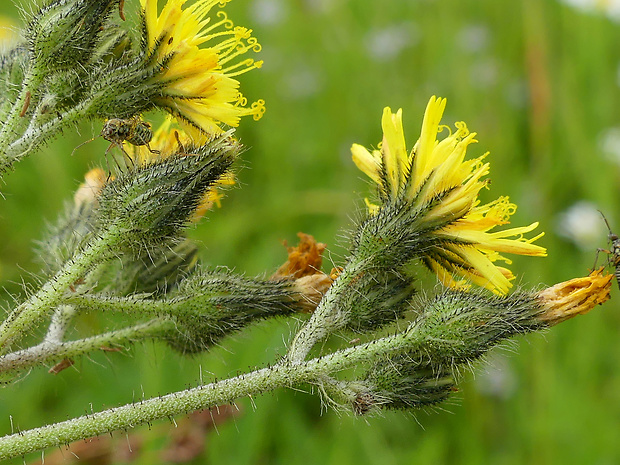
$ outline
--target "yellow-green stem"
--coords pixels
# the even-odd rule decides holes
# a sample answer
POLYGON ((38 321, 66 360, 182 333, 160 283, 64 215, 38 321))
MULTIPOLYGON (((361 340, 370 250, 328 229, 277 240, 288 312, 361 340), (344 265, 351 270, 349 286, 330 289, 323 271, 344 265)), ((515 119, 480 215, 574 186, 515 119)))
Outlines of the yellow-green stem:
POLYGON ((78 280, 96 263, 109 256, 114 244, 117 240, 120 232, 110 229, 92 241, 84 250, 65 264, 66 265, 37 292, 11 312, 0 327, 0 353, 5 353, 9 350, 11 345, 19 341, 32 326, 40 322, 42 317, 53 310, 61 301, 64 294, 78 280))
POLYGON ((160 419, 170 418, 174 416, 231 402, 241 397, 263 393, 277 388, 294 386, 306 383, 320 383, 329 374, 391 354, 395 354, 418 347, 425 337, 413 331, 406 331, 402 333, 343 350, 318 358, 301 363, 284 362, 271 367, 261 369, 229 379, 104 411, 55 424, 13 434, 0 439, 0 460, 24 455, 28 453, 119 430, 125 430, 160 419))

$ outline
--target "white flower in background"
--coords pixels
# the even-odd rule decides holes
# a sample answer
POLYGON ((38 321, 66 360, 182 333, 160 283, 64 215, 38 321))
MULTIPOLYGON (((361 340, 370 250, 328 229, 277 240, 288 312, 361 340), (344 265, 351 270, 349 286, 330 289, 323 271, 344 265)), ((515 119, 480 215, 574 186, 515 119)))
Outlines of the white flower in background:
POLYGON ((317 68, 305 63, 301 63, 296 66, 290 66, 286 75, 282 77, 281 81, 280 92, 289 99, 294 100, 302 99, 310 97, 320 92, 323 86, 323 73, 317 68))
POLYGON ((332 0, 304 0, 303 3, 304 8, 310 13, 315 14, 327 14, 331 12, 339 3, 332 0))
POLYGON ((611 127, 603 131, 599 137, 598 144, 606 159, 620 165, 620 127, 611 127))
POLYGON ((383 28, 373 30, 368 33, 364 40, 368 54, 374 61, 382 62, 386 62, 397 58, 404 49, 411 47, 418 42, 420 33, 417 26, 411 22, 405 22, 398 24, 393 24, 383 28))
POLYGON ((591 251, 597 248, 601 243, 601 238, 605 237, 608 232, 604 221, 596 205, 587 201, 579 201, 561 213, 558 218, 556 230, 557 234, 571 241, 583 250, 591 251))
POLYGON ((486 89, 493 86, 497 83, 498 67, 496 61, 489 57, 474 62, 473 61, 469 70, 470 78, 470 84, 474 87, 482 89, 486 89))
POLYGON ((273 26, 282 23, 288 15, 286 4, 281 0, 254 0, 250 6, 250 13, 252 18, 256 23, 267 26, 273 26))
POLYGON ((487 26, 480 24, 470 24, 461 28, 456 37, 456 45, 464 51, 470 53, 478 53, 484 51, 487 47, 489 42, 490 36, 489 30, 487 26))
POLYGON ((513 395, 518 386, 518 380, 513 367, 509 359, 504 355, 492 351, 486 359, 487 364, 484 370, 476 374, 475 383, 478 391, 485 396, 501 399, 508 399, 513 395))
POLYGON ((616 21, 620 21, 620 0, 561 0, 561 2, 570 6, 588 13, 601 13, 606 15, 610 19, 616 21))

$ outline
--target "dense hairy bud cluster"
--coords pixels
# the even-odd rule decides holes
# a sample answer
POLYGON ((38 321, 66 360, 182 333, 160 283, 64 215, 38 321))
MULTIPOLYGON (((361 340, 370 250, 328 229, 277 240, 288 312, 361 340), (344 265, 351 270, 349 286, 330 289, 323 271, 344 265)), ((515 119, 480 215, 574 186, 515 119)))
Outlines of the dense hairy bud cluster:
POLYGON ((480 292, 462 292, 450 290, 442 293, 429 301, 418 301, 419 315, 405 332, 419 338, 421 342, 416 348, 399 355, 377 360, 366 375, 363 384, 367 388, 355 397, 352 406, 355 413, 365 413, 375 408, 406 409, 429 406, 445 401, 455 389, 459 372, 471 366, 471 362, 479 358, 498 343, 512 336, 542 329, 546 325, 538 318, 542 311, 542 306, 535 293, 518 293, 508 296, 498 296, 480 292))
POLYGON ((410 208, 404 198, 385 204, 376 214, 370 214, 358 224, 352 235, 349 262, 340 277, 348 280, 346 284, 347 292, 338 292, 337 302, 341 313, 346 313, 346 327, 353 330, 366 331, 378 328, 401 317, 405 311, 411 308, 411 300, 417 291, 415 274, 410 265, 414 260, 423 256, 428 248, 437 242, 437 238, 431 234, 434 229, 443 226, 441 222, 431 224, 420 220, 426 211, 434 206, 434 202, 425 206, 424 210, 410 208))

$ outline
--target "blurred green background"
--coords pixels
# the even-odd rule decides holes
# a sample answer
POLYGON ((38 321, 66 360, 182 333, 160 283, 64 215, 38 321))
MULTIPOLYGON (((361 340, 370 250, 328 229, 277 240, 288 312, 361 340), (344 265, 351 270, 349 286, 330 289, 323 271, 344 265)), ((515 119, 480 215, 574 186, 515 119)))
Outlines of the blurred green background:
MULTIPOLYGON (((600 8, 589 11, 552 0, 509 2, 493 0, 356 0, 236 0, 228 8, 234 22, 251 27, 263 46, 264 69, 242 76, 244 92, 250 100, 265 98, 268 112, 260 122, 244 121, 237 134, 248 147, 239 175, 241 189, 232 189, 219 208, 190 233, 204 244, 203 261, 253 275, 272 273, 287 257, 281 241, 295 242, 299 230, 329 244, 333 263, 341 264, 344 251, 342 233, 359 213, 369 186, 350 160, 351 142, 374 146, 381 139, 380 118, 383 106, 403 107, 408 146, 416 142, 427 98, 434 94, 449 98, 444 123, 464 120, 481 143, 469 148, 472 157, 490 150, 493 182, 483 201, 507 194, 520 206, 513 218, 515 226, 540 221, 549 258, 515 258, 512 269, 523 286, 540 286, 584 275, 593 264, 596 247, 605 247, 607 231, 596 209, 600 208, 620 232, 620 21, 603 8, 613 2, 597 2, 600 8)), ((205 453, 192 463, 265 464, 362 464, 371 463, 620 464, 620 313, 614 299, 588 315, 571 320, 542 335, 527 336, 491 353, 489 361, 464 376, 460 390, 445 406, 412 414, 387 411, 382 417, 360 419, 323 409, 318 396, 286 389, 238 402, 241 413, 209 433, 205 453)), ((225 377, 277 360, 299 323, 293 319, 260 324, 226 341, 225 347, 194 358, 182 357, 161 344, 139 344, 127 354, 97 354, 77 360, 74 367, 54 376, 39 368, 0 393, 0 432, 11 432, 9 417, 22 430, 104 408, 196 385, 201 367, 204 379, 225 377)), ((21 282, 34 283, 37 267, 32 248, 47 222, 54 219, 89 167, 101 161, 106 145, 99 139, 70 157, 72 149, 101 129, 98 122, 68 132, 37 154, 23 161, 4 182, 0 204, 0 277, 6 289, 3 299, 21 291, 21 282)), ((174 429, 171 425, 160 438, 147 441, 136 463, 162 463, 157 448, 174 429)), ((17 7, 2 1, 0 12, 18 20, 17 7)), ((104 329, 105 321, 89 321, 86 327, 104 329)), ((126 10, 138 8, 136 0, 127 2, 126 10)), ((127 447, 120 432, 119 447, 127 447)))

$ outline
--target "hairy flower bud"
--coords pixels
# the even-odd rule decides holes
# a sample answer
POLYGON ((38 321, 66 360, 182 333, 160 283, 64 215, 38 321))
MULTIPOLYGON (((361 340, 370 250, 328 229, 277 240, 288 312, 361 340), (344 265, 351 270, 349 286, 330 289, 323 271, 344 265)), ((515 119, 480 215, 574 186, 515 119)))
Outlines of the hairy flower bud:
POLYGON ((168 333, 166 337, 168 343, 174 348, 182 352, 190 353, 205 350, 227 335, 242 328, 252 322, 274 316, 287 315, 296 311, 306 311, 308 300, 315 296, 315 289, 307 295, 303 293, 308 290, 304 285, 298 286, 295 281, 286 280, 274 281, 247 278, 229 273, 201 271, 184 280, 169 301, 171 306, 170 313, 176 321, 175 330, 168 333))
POLYGON ((426 303, 422 303, 423 312, 408 330, 421 333, 429 342, 426 349, 435 366, 461 364, 478 358, 499 342, 517 334, 522 334, 542 329, 546 326, 537 317, 541 310, 539 302, 534 293, 522 292, 503 296, 491 295, 485 292, 468 292, 448 290, 426 303))
POLYGON ((175 245, 146 251, 138 256, 126 255, 117 260, 113 260, 101 265, 97 271, 98 283, 103 283, 102 290, 117 295, 124 295, 148 293, 155 297, 161 296, 170 293, 184 279, 193 271, 197 263, 198 248, 193 241, 186 239, 175 245))
POLYGON ((74 201, 66 205, 64 212, 53 225, 49 227, 47 232, 38 245, 38 257, 45 264, 46 272, 51 274, 56 272, 87 243, 96 227, 96 208, 98 204, 98 196, 106 181, 106 174, 100 169, 96 168, 85 174, 85 181, 78 188, 74 196, 74 201))
POLYGON ((369 387, 368 391, 362 395, 357 396, 353 406, 358 409, 365 408, 376 405, 389 409, 404 409, 425 407, 439 403, 447 399, 450 394, 456 390, 454 377, 449 367, 434 367, 429 364, 429 358, 421 354, 405 354, 380 361, 373 366, 367 375, 366 383, 369 387))
POLYGON ((28 58, 28 52, 25 45, 19 45, 4 53, 0 57, 0 116, 4 119, 16 99, 24 77, 24 72, 28 58))
POLYGON ((609 298, 609 291, 613 275, 604 275, 600 269, 586 277, 573 279, 556 285, 539 292, 519 292, 506 296, 490 295, 480 292, 446 291, 430 302, 421 304, 424 311, 408 330, 418 332, 429 340, 427 353, 432 354, 435 365, 465 363, 478 358, 499 342, 515 335, 536 331, 561 322, 580 314, 586 313, 609 298))
POLYGON ((187 225, 207 190, 215 184, 227 171, 239 153, 240 146, 227 134, 217 137, 202 147, 183 147, 184 152, 159 159, 155 159, 127 170, 105 186, 100 195, 99 219, 102 228, 114 227, 122 231, 118 245, 121 250, 136 253, 141 249, 146 249, 175 239, 182 228, 187 225))
POLYGON ((118 6, 121 0, 55 0, 49 2, 34 14, 26 29, 26 35, 37 69, 43 65, 47 68, 63 68, 85 62, 90 59, 94 47, 108 17, 114 8, 118 6))
POLYGON ((362 271, 350 281, 348 293, 340 295, 340 302, 349 314, 346 329, 363 332, 376 330, 387 324, 399 319, 409 307, 409 302, 415 292, 413 280, 393 270, 375 269, 362 271))

